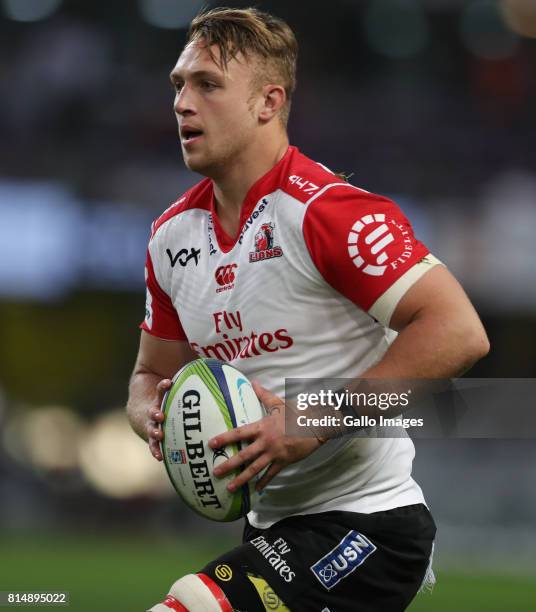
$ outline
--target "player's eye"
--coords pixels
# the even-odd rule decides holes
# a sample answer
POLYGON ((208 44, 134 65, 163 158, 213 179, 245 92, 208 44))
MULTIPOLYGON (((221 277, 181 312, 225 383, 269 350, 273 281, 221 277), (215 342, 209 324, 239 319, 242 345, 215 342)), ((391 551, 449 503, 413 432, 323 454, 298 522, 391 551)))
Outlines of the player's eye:
POLYGON ((211 91, 217 87, 218 86, 214 83, 209 81, 202 81, 201 84, 201 88, 205 91, 211 91))
POLYGON ((177 82, 173 82, 172 85, 173 90, 177 93, 180 93, 183 87, 183 83, 177 82))

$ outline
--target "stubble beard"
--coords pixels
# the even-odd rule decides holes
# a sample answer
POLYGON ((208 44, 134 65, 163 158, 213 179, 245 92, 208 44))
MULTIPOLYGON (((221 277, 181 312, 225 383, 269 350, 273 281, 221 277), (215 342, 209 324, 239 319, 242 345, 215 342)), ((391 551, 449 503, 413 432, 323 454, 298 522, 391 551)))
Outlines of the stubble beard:
POLYGON ((204 154, 199 155, 198 160, 194 154, 189 160, 183 150, 183 157, 186 167, 192 171, 214 180, 224 178, 227 172, 234 164, 238 162, 246 145, 247 138, 241 138, 234 140, 230 140, 220 145, 217 150, 209 151, 204 154))

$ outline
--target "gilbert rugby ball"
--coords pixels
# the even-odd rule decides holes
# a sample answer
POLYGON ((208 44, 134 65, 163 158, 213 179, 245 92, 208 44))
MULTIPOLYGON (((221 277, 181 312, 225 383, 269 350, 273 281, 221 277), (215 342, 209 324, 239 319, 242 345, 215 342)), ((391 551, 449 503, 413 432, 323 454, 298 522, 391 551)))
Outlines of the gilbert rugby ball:
POLYGON ((226 487, 239 471, 234 472, 222 478, 215 478, 212 469, 240 451, 244 442, 210 450, 207 443, 211 438, 226 431, 261 419, 265 413, 248 379, 238 370, 225 362, 214 359, 198 359, 187 364, 174 376, 172 386, 164 397, 162 404, 164 419, 162 426, 164 437, 161 443, 162 454, 168 475, 176 491, 189 507, 206 518, 217 521, 233 521, 248 513, 258 499, 254 479, 233 493, 229 492, 226 487))

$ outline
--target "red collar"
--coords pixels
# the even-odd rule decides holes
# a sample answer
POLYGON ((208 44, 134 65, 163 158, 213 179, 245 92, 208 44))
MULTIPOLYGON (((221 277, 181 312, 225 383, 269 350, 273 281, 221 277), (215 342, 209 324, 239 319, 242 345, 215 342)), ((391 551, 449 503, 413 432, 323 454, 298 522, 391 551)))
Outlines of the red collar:
POLYGON ((212 185, 211 203, 210 208, 212 216, 215 234, 221 251, 225 253, 229 252, 235 245, 241 233, 246 221, 253 211, 257 203, 262 197, 275 191, 279 186, 294 154, 299 150, 295 147, 289 146, 286 152, 280 161, 264 175, 255 182, 249 190, 246 196, 241 209, 239 229, 235 237, 230 237, 223 229, 215 210, 215 199, 212 185))

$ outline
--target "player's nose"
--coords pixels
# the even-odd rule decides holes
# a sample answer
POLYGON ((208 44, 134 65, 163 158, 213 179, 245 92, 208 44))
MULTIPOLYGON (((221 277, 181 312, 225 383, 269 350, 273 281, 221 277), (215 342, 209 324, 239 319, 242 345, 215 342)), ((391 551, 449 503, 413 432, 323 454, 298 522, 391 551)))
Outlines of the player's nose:
POLYGON ((177 114, 182 115, 195 112, 195 108, 192 90, 185 84, 177 94, 176 94, 174 102, 174 109, 177 114))

